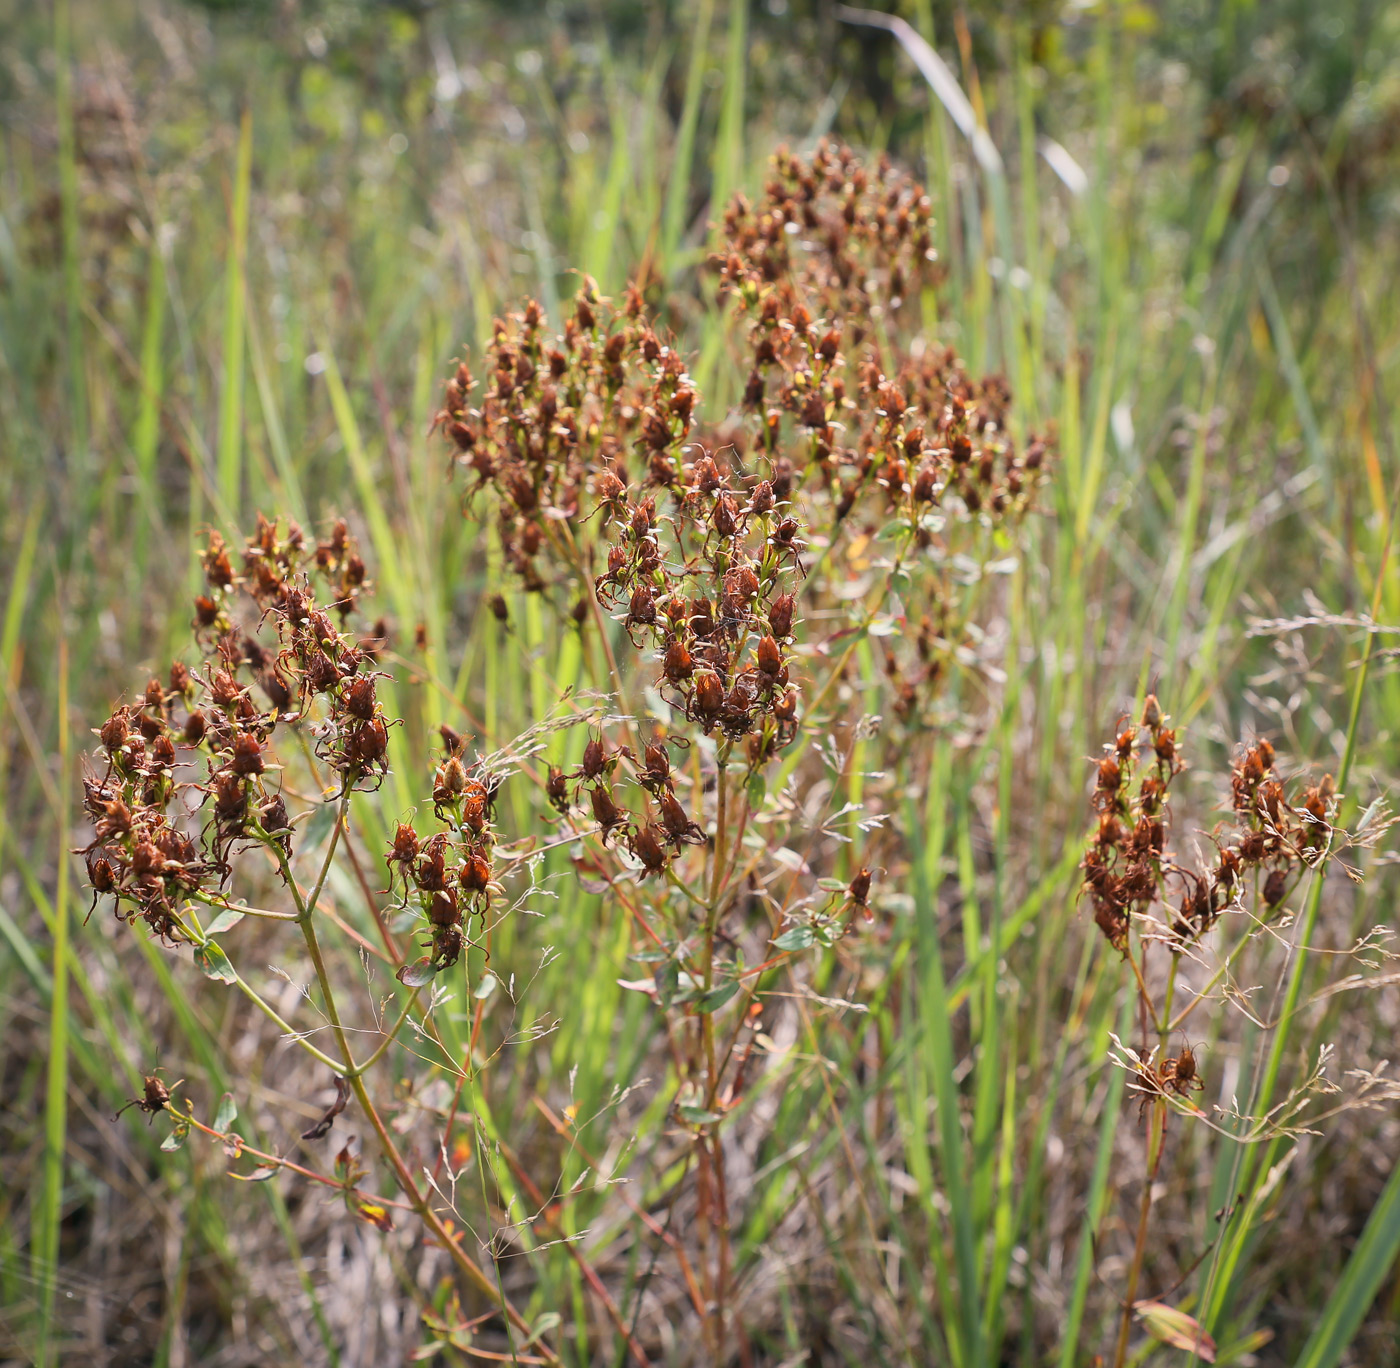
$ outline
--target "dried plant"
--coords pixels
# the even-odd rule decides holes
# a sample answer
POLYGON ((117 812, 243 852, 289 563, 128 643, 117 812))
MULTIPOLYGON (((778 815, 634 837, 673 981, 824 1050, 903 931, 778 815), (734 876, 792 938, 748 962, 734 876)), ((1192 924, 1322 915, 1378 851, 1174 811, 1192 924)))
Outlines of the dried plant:
MULTIPOLYGON (((479 1004, 502 987, 518 1008, 530 987, 493 979, 490 956, 504 936, 517 946, 546 911, 561 849, 571 878, 625 915, 632 954, 649 972, 621 986, 648 998, 666 1074, 647 1086, 665 1101, 669 1167, 683 1171, 693 1219, 681 1235, 632 1204, 668 1252, 712 1363, 746 1354, 725 1123, 759 1090, 776 1051, 764 1020, 784 981, 798 1005, 852 1006, 825 995, 824 964, 860 965, 862 937, 882 937, 918 854, 920 834, 900 829, 901 785, 931 784, 936 743, 951 721, 973 734, 994 714, 999 665, 983 626, 997 608, 998 576, 1030 543, 1025 526, 1054 467, 1054 432, 1012 438, 1012 395, 1003 376, 971 377, 955 353, 924 336, 922 301, 938 284, 928 196, 907 174, 823 142, 809 159, 779 152, 762 199, 726 209, 709 263, 742 385, 734 406, 708 408, 683 354, 639 283, 614 303, 585 278, 559 330, 533 300, 496 323, 484 355, 455 364, 435 426, 451 450, 452 478, 496 577, 476 609, 509 627, 509 594, 529 596, 553 631, 576 636, 581 672, 518 737, 440 728, 436 747, 401 731, 390 700, 433 684, 389 646, 389 624, 361 622, 375 589, 345 520, 317 544, 293 523, 263 518, 238 554, 211 532, 193 621, 195 653, 106 717, 83 793, 93 835, 83 852, 94 897, 243 994, 334 1079, 334 1099, 301 1139, 322 1141, 354 1106, 378 1139, 377 1158, 341 1144, 330 1171, 246 1144, 230 1098, 206 1121, 177 1086, 148 1076, 139 1110, 216 1139, 258 1179, 285 1169, 340 1194, 353 1215, 386 1231, 407 1215, 453 1260, 460 1281, 426 1323, 449 1346, 488 1323, 547 1363, 561 1351, 505 1290, 498 1264, 507 1248, 528 1254, 558 1194, 479 1113, 477 1156, 507 1199, 482 1195, 492 1233, 480 1237, 457 1130, 485 1071, 507 1046, 546 1034, 545 1013, 492 1043, 479 1004), (231 956, 244 917, 299 937, 317 981, 291 1020, 260 992, 231 956), (392 963, 400 987, 363 1018, 327 963, 328 937, 392 963), (378 944, 345 924, 325 896, 335 878, 363 891, 378 944), (444 1043, 436 1014, 453 995, 476 1004, 464 1053, 444 1043), (388 1085, 389 1059, 451 1081, 449 1102, 429 1105, 419 1077, 388 1085), (382 787, 392 764, 416 800, 410 812, 391 812, 382 787), (884 669, 860 694, 853 666, 859 652, 884 669), (360 835, 377 824, 393 836, 374 858, 360 835)), ((1213 864, 1191 869, 1170 851, 1172 787, 1184 767, 1178 735, 1150 697, 1139 727, 1125 724, 1098 763, 1083 886, 1099 930, 1131 971, 1140 1042, 1117 1048, 1145 1120, 1147 1173, 1115 1360, 1123 1363, 1134 1314, 1183 1335, 1181 1314, 1138 1293, 1169 1116, 1196 1116, 1205 1060, 1180 1032, 1208 1004, 1247 1004, 1233 974, 1244 947, 1276 935, 1298 883, 1340 856, 1330 780, 1294 792, 1277 777, 1268 741, 1241 750, 1213 864), (1207 986, 1174 1003, 1181 965, 1209 965, 1207 986), (1210 961, 1222 925, 1244 928, 1210 961)), ((1321 1070, 1283 1108, 1213 1123, 1235 1141, 1296 1134, 1321 1070)), ((564 1240, 598 1312, 639 1363, 648 1350, 581 1246, 564 1240)), ((603 1188, 626 1169, 625 1144, 597 1162, 581 1146, 579 1117, 541 1110, 603 1188)))

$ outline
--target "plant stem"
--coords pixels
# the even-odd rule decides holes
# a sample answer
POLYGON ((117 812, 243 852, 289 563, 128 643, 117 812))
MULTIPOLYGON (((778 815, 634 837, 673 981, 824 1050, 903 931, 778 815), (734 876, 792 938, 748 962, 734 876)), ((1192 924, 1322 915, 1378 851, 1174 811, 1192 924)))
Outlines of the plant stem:
POLYGON ((1163 1153, 1167 1110, 1165 1100, 1158 1098, 1153 1100, 1148 1141, 1148 1160, 1134 1250, 1123 1307, 1114 1359, 1112 1368, 1123 1368, 1126 1359, 1140 1275, 1144 1259, 1149 1219, 1153 1198, 1153 1189, 1163 1153))

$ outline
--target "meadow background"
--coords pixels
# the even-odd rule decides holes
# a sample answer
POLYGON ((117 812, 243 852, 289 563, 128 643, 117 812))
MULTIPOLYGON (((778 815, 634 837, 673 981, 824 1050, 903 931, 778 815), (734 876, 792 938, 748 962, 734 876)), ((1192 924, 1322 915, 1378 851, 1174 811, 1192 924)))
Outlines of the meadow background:
MULTIPOLYGON (((1122 1001, 1076 898, 1091 756, 1146 684, 1190 733, 1201 816, 1239 737, 1266 732, 1291 765, 1334 770, 1353 737, 1346 813, 1395 788, 1400 681, 1377 623, 1400 624, 1400 587, 1390 543, 1400 467, 1392 404, 1400 367, 1400 7, 1385 0, 906 4, 898 10, 950 63, 988 139, 980 153, 889 32, 850 25, 827 3, 210 3, 0 2, 0 1360, 133 1365, 402 1362, 425 1337, 417 1309, 440 1293, 414 1250, 289 1187, 233 1185, 217 1147, 161 1155, 162 1123, 112 1115, 156 1063, 211 1096, 239 1088, 251 1121, 307 1102, 322 1081, 258 1068, 273 1040, 179 959, 84 912, 76 781, 91 725, 185 640, 197 529, 248 527, 257 509, 356 523, 395 633, 424 625, 434 668, 503 736, 524 725, 549 672, 523 669, 479 604, 485 556, 445 485, 446 453, 428 431, 450 358, 488 338, 492 317, 528 292, 556 319, 584 269, 612 293, 645 265, 709 394, 735 386, 699 276, 712 209, 736 189, 761 190, 770 151, 831 133, 909 164, 930 186, 945 269, 936 332, 977 370, 1004 369, 1026 425, 1057 424, 1063 458, 1017 584, 1022 647, 1013 723, 949 759, 948 787, 919 808, 940 842, 928 918, 905 916, 864 979, 883 1049, 872 1064, 857 1033, 811 1040, 852 1091, 834 1107, 823 1067, 792 1071, 741 1236, 765 1362, 938 1361, 938 1328, 886 1296, 890 1255, 919 1270, 951 1200, 948 1131, 892 1145, 871 1114, 915 1115, 949 1079, 970 1112, 968 1221, 987 1252, 976 1302, 1007 1363, 1090 1363, 1115 1315, 1110 1265, 1132 1211, 1119 1183, 1138 1149, 1121 1073, 1105 1062, 1122 1001), (888 1245, 878 1279, 859 1211, 784 1225, 797 1190, 837 1175, 878 1212, 888 1245), (944 957, 949 994, 920 992, 927 956, 944 957)), ((1400 1357, 1400 1125, 1394 1107, 1342 1115, 1299 1144, 1279 1199, 1259 1198, 1244 1259, 1208 1309, 1224 1362, 1388 1365, 1400 1357)), ((613 1059, 643 1003, 612 988, 622 961, 579 976, 577 962, 626 951, 594 944, 591 898, 562 900, 551 936, 563 955, 532 983, 561 1023, 528 1075, 498 1077, 492 1124, 526 1154, 544 1126, 533 1099, 599 1095, 641 1061, 613 1059)), ((1289 1074, 1334 1042, 1336 1078, 1391 1057, 1400 996, 1380 971, 1367 988, 1312 1000, 1290 1028, 1289 1074)), ((1236 1172, 1179 1131, 1159 1286, 1208 1240, 1236 1172)), ((1340 949, 1392 915, 1395 877, 1382 850, 1361 885, 1328 889, 1316 943, 1340 949)), ((582 1304, 575 1266, 556 1249, 532 1258, 531 1312, 550 1331, 582 1304)), ((1251 1042, 1227 1025, 1205 1043, 1213 1101, 1247 1089, 1251 1042)), ((575 1362, 612 1361, 616 1349, 577 1338, 575 1362)), ((1145 1341, 1138 1361, 1185 1363, 1190 1355, 1145 1341)), ((624 1290, 648 1273, 622 1263, 624 1290)))

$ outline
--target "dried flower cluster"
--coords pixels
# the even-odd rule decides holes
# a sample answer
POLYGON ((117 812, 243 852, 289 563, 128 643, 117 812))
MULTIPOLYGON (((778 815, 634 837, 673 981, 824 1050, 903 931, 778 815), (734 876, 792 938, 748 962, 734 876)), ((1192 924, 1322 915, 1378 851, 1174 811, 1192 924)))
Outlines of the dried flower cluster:
POLYGON ((215 900, 229 884, 235 848, 262 843, 285 862, 291 855, 292 827, 272 745, 275 733, 305 724, 320 758, 347 789, 375 784, 386 767, 389 723, 377 698, 373 656, 336 627, 311 588, 313 575, 330 585, 331 609, 345 621, 365 583, 365 568, 342 521, 324 544, 310 546, 295 523, 282 532, 262 518, 236 573, 225 541, 213 532, 203 556, 207 591, 195 600, 195 629, 204 657, 193 669, 179 660, 171 664, 167 685, 152 677, 139 701, 117 707, 98 730, 106 770, 85 777, 85 807, 94 824, 94 839, 84 852, 94 892, 114 894, 119 918, 142 917, 162 938, 179 939, 178 907, 188 899, 215 900), (264 639, 266 621, 274 623, 275 644, 264 639), (203 761, 203 774, 186 778, 203 761))
POLYGON ((386 860, 392 889, 396 870, 406 904, 414 892, 431 934, 429 956, 398 970, 400 982, 419 987, 438 972, 456 963, 462 953, 464 917, 478 912, 485 919, 492 893, 500 890, 493 874, 494 806, 503 778, 490 772, 481 761, 465 762, 465 739, 445 724, 441 729, 446 755, 433 774, 432 798, 435 815, 446 827, 423 840, 411 822, 398 823, 386 860))
POLYGON ((1241 748, 1232 770, 1229 802, 1236 822, 1215 832, 1216 860, 1208 870, 1193 870, 1179 865, 1166 847, 1171 781, 1185 765, 1174 729, 1167 726, 1155 697, 1149 695, 1140 727, 1123 726, 1097 765, 1093 804, 1099 820, 1083 861, 1084 887, 1092 902, 1096 924, 1116 950, 1125 951, 1133 916, 1144 917, 1158 900, 1168 907, 1170 931, 1179 948, 1198 941, 1228 908, 1239 905, 1248 875, 1260 877, 1259 896, 1269 913, 1281 906, 1301 871, 1317 861, 1326 843, 1334 788, 1330 775, 1317 784, 1300 783, 1292 801, 1275 771, 1273 746, 1264 738, 1241 748), (1171 883, 1181 889, 1172 901, 1171 883), (1150 749, 1146 766, 1140 756, 1150 749))
MULTIPOLYGON (((607 703, 589 713, 574 693, 487 759, 469 759, 467 741, 448 726, 419 810, 391 817, 371 795, 388 771, 391 727, 380 698, 383 623, 358 636, 347 627, 372 587, 344 521, 314 545, 298 527, 261 520, 240 556, 211 534, 194 627, 202 658, 115 711, 100 730, 106 772, 86 786, 96 837, 85 852, 92 886, 168 940, 209 945, 188 904, 295 920, 309 950, 340 1059, 303 1040, 320 1063, 344 1071, 325 1129, 350 1099, 374 1113, 362 1076, 416 1014, 430 1033, 432 1011, 412 993, 367 1063, 336 1014, 314 915, 354 801, 380 810, 389 888, 427 951, 396 974, 413 991, 470 956, 472 916, 487 918, 511 859, 569 860, 592 889, 617 897, 653 976, 619 983, 656 1003, 675 1069, 670 1114, 691 1131, 705 1294, 695 1301, 715 1361, 722 1361, 733 1272, 720 1122, 741 1103, 765 1057, 758 1030, 768 983, 806 949, 835 946, 881 909, 867 834, 881 829, 927 752, 900 757, 901 779, 857 771, 856 751, 882 727, 923 727, 970 638, 979 575, 1015 550, 1014 534, 1054 464, 1051 436, 1012 440, 1006 380, 970 377, 954 353, 922 338, 918 316, 938 274, 924 189, 884 160, 868 169, 846 148, 823 142, 808 160, 780 152, 758 205, 737 198, 724 215, 712 261, 743 393, 731 410, 707 414, 685 360, 635 286, 614 306, 586 278, 559 330, 533 300, 498 321, 478 368, 456 364, 435 424, 451 444, 469 515, 483 514, 509 576, 481 599, 487 631, 511 618, 505 589, 537 594, 578 632, 578 681, 607 703), (513 760, 542 788, 560 837, 538 847, 503 845, 494 808, 513 760), (295 823, 326 801, 338 805, 318 882, 305 897, 291 875, 295 823), (280 874, 296 914, 233 904, 242 851, 254 852, 252 877, 280 874), (868 685, 892 707, 845 692, 865 642, 883 654, 868 685), (533 734, 593 723, 581 752, 563 739, 538 771, 521 759, 556 745, 533 734)), ((1146 721, 1155 758, 1136 781, 1137 731, 1126 732, 1099 771, 1100 832, 1085 866, 1099 924, 1119 948, 1175 871, 1164 849, 1168 787, 1180 767, 1171 730, 1151 710, 1146 721)), ((1262 782, 1249 791, 1272 868, 1292 839, 1262 782)), ((395 1163, 399 1183, 434 1236, 450 1243, 408 1166, 395 1163)), ((375 918, 385 913, 355 864, 375 918)))

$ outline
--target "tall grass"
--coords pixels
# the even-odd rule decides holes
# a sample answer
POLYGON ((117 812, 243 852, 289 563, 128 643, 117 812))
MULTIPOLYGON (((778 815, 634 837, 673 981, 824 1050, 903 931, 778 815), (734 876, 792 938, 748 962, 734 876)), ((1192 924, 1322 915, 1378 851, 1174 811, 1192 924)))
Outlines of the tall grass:
MULTIPOLYGON (((919 3, 903 14, 947 62, 972 115, 942 99, 891 36, 704 0, 646 42, 608 26, 572 40, 480 11, 296 19, 273 36, 171 4, 147 20, 68 0, 13 21, 23 72, 0 154, 0 385, 4 708, 0 723, 0 984, 7 1037, 0 1300, 17 1356, 97 1362, 86 1324, 126 1330, 173 1364, 228 1343, 231 1305, 269 1356, 393 1355, 417 1340, 352 1329, 360 1309, 327 1272, 332 1248, 385 1295, 415 1304, 408 1251, 379 1255, 334 1213, 309 1209, 274 1182, 235 1188, 196 1149, 160 1156, 161 1128, 105 1121, 156 1064, 211 1099, 242 1086, 223 1062, 231 1041, 259 1038, 270 1065, 243 1109, 248 1142, 271 1146, 286 1097, 314 1117, 321 1087, 183 962, 76 923, 74 770, 91 739, 75 727, 168 658, 193 578, 192 535, 204 523, 247 527, 255 509, 359 517, 384 612, 428 688, 384 693, 405 720, 401 755, 423 755, 443 719, 497 745, 590 676, 576 638, 549 639, 533 598, 512 595, 509 632, 476 606, 500 550, 445 494, 442 451, 426 437, 446 363, 522 293, 567 300, 576 263, 614 292, 642 264, 671 293, 679 334, 709 395, 733 394, 725 319, 694 304, 713 196, 762 189, 768 149, 822 126, 917 163, 934 193, 946 287, 923 303, 930 332, 1013 381, 1026 423, 1056 422, 1064 464, 1041 527, 999 588, 1008 676, 985 734, 963 734, 954 707, 928 776, 907 775, 902 826, 919 853, 886 941, 858 974, 820 987, 865 1009, 804 1018, 783 1066, 745 1103, 759 1138, 733 1243, 736 1277, 756 1290, 755 1360, 1080 1364, 1110 1350, 1142 1146, 1108 1040, 1131 1029, 1119 991, 1075 906, 1089 756, 1114 719, 1151 687, 1197 735, 1201 769, 1221 770, 1233 739, 1263 729, 1340 778, 1354 816, 1390 783, 1400 696, 1381 643, 1357 621, 1397 622, 1400 595, 1389 554, 1397 460, 1386 404, 1395 374, 1394 219, 1356 184, 1366 143, 1341 119, 1320 147, 1291 111, 1209 110, 1201 83, 1165 63, 1179 33, 1150 34, 1125 10, 1054 25, 1016 15, 973 25, 919 3), (1076 195, 1039 152, 1045 135, 1068 148, 1088 177, 1076 195), (1251 619, 1323 615, 1346 620, 1251 637, 1251 619), (148 1251, 125 1279, 103 1270, 122 1249, 148 1251), (115 1303, 139 1296, 155 1318, 126 1317, 115 1303), (150 1231, 183 1232, 158 1258, 150 1231)), ((460 1104, 482 1219, 511 1223, 558 1199, 547 1233, 519 1225, 520 1254, 489 1269, 543 1335, 568 1322, 570 1362, 620 1361, 625 1341, 586 1311, 599 1277, 628 1327, 672 1272, 663 1262, 684 1165, 658 1163, 619 1196, 578 1180, 621 1162, 609 1112, 620 1090, 654 1099, 629 1118, 638 1137, 667 1126, 645 996, 617 985, 642 976, 621 909, 581 889, 547 863, 548 926, 505 924, 489 973, 527 985, 517 1025, 554 1024, 544 1041, 482 1062, 460 1104)), ((1393 1117, 1343 1118, 1332 1139, 1279 1142, 1254 1154, 1170 1134, 1165 1245, 1146 1270, 1158 1292, 1208 1248, 1184 1301, 1232 1362, 1392 1362, 1397 1240, 1393 1117), (1296 1144, 1291 1197, 1270 1177, 1296 1144)), ((1344 950, 1394 882, 1377 865, 1359 894, 1316 879, 1302 907, 1271 1046, 1220 1017, 1203 1041, 1215 1100, 1264 1111, 1323 1042, 1338 1042, 1340 1071, 1385 1057, 1395 988, 1310 1002, 1324 972, 1309 947, 1344 950)), ((445 1046, 460 1060, 501 998, 478 954, 467 969, 477 1005, 441 1014, 445 1046)), ((371 865, 415 791, 406 760, 354 835, 371 865)), ((343 921, 373 946, 379 933, 361 888, 329 887, 343 921)), ((1136 1361, 1182 1362, 1185 1354, 1142 1339, 1136 1361)), ((550 760, 576 764, 582 738, 561 732, 550 760)), ((857 654, 861 687, 879 688, 878 659, 857 654)), ((844 801, 860 802, 863 763, 851 761, 844 801)))

